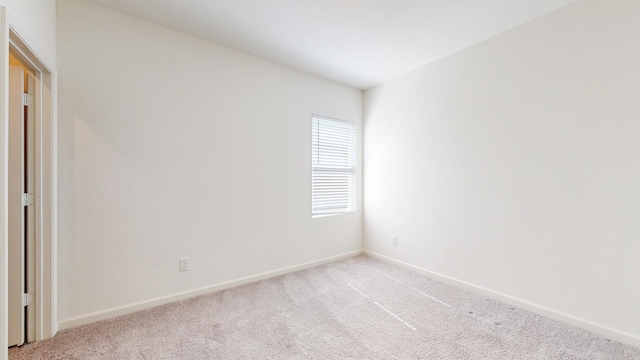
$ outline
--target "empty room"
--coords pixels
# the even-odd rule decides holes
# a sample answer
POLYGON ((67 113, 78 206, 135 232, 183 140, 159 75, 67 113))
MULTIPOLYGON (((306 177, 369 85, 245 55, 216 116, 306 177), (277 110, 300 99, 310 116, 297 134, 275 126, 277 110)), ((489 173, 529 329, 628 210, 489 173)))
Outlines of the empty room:
POLYGON ((56 359, 640 359, 640 0, 271 0, 0 0, 0 317, 0 360, 56 359))

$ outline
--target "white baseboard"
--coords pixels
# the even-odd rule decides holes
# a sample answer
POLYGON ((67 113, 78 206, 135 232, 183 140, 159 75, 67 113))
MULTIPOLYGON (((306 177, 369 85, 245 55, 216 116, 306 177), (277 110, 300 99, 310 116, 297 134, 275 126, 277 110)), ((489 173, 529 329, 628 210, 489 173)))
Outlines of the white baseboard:
POLYGON ((362 254, 362 250, 358 250, 326 258, 283 268, 250 276, 224 282, 183 292, 129 304, 95 312, 81 315, 59 321, 58 326, 59 330, 67 329, 140 311, 177 301, 223 290, 259 281, 294 272, 362 254))
POLYGON ((460 280, 401 261, 367 250, 363 250, 364 254, 384 261, 389 262, 455 286, 466 289, 471 291, 526 310, 539 315, 543 316, 578 327, 582 328, 610 339, 616 341, 635 347, 640 348, 640 337, 600 324, 521 299, 476 285, 460 280))

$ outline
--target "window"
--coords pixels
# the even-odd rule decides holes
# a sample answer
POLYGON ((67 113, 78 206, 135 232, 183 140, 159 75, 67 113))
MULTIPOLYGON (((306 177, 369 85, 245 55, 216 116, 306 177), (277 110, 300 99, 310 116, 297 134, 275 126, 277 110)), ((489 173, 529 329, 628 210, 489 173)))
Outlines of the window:
POLYGON ((356 212, 356 123, 316 115, 312 115, 312 217, 356 212))

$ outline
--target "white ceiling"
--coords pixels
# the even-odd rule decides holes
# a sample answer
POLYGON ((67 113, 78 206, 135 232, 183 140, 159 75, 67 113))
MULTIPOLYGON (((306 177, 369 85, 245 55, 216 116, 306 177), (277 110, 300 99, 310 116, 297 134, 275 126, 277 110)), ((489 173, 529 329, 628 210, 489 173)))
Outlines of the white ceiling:
POLYGON ((258 56, 361 89, 366 89, 546 14, 578 0, 153 0, 86 0, 93 3, 258 56))

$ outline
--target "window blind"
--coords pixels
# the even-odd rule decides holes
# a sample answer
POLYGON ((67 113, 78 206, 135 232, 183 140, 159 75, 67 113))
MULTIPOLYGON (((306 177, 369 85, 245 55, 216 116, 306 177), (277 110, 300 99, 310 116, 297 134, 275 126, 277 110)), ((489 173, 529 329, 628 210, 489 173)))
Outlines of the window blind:
POLYGON ((340 120, 317 115, 312 115, 312 216, 332 215, 356 211, 356 126, 354 122, 340 120))

